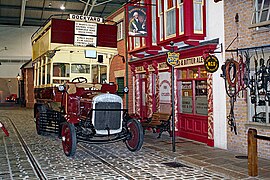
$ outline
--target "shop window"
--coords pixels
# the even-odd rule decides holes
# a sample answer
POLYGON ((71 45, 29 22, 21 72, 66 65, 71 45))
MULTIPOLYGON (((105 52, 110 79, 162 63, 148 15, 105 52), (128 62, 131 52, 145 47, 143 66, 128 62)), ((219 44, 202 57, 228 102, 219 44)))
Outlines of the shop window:
POLYGON ((201 33, 203 32, 203 0, 194 0, 193 6, 194 10, 193 12, 194 16, 194 32, 201 33))
POLYGON ((53 76, 56 77, 69 77, 70 75, 70 64, 66 63, 53 63, 53 76))
POLYGON ((252 24, 256 26, 254 27, 267 26, 269 27, 270 23, 270 18, 269 14, 270 6, 270 0, 254 0, 253 3, 253 9, 252 24))
POLYGON ((86 64, 72 64, 71 67, 71 72, 74 73, 85 73, 89 74, 90 72, 90 65, 86 64))
POLYGON ((118 87, 117 94, 122 97, 124 96, 124 91, 123 93, 124 87, 124 77, 118 77, 116 80, 118 87))
POLYGON ((192 90, 192 81, 185 81, 183 82, 182 82, 180 87, 181 95, 182 99, 181 97, 181 104, 180 102, 181 111, 179 112, 183 113, 192 114, 193 112, 192 93, 193 95, 192 90))
POLYGON ((207 115, 208 113, 208 109, 207 92, 207 81, 205 80, 201 80, 203 81, 195 81, 195 110, 196 114, 203 115, 207 115))
POLYGON ((177 85, 179 101, 180 107, 179 105, 179 110, 181 113, 190 114, 202 115, 206 116, 208 113, 208 107, 207 86, 207 74, 204 68, 205 67, 194 67, 192 68, 182 69, 178 71, 178 80, 177 85))

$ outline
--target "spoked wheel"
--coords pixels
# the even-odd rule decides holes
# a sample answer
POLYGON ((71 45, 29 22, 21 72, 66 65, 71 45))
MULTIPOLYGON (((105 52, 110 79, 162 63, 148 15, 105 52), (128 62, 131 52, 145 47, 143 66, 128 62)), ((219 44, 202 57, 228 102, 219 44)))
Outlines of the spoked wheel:
POLYGON ((36 131, 38 135, 39 135, 43 134, 41 132, 41 125, 40 118, 40 114, 39 110, 36 114, 35 119, 36 117, 36 131))
POLYGON ((135 119, 132 119, 128 121, 127 124, 129 136, 125 142, 127 147, 130 151, 136 151, 140 150, 143 144, 144 135, 143 134, 143 129, 139 121, 135 119))
POLYGON ((62 125, 62 129, 61 133, 62 137, 62 142, 63 150, 66 155, 66 156, 71 157, 69 156, 74 156, 74 155, 76 151, 76 147, 77 141, 76 137, 75 126, 73 124, 66 122, 62 125))

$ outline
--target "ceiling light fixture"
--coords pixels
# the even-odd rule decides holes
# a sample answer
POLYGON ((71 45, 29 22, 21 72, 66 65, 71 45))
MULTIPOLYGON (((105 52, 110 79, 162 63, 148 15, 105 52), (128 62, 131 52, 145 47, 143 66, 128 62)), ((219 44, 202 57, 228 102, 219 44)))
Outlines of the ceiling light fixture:
POLYGON ((65 10, 65 6, 63 5, 61 5, 60 9, 63 10, 65 10))

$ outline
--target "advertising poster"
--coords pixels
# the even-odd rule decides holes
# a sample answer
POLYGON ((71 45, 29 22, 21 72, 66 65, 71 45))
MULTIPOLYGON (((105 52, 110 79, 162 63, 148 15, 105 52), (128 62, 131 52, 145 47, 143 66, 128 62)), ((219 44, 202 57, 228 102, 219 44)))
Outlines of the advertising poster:
POLYGON ((147 24, 146 7, 138 6, 128 6, 128 28, 129 30, 128 35, 131 36, 139 36, 143 37, 147 36, 147 31, 146 26, 147 24))
POLYGON ((166 72, 162 73, 160 73, 160 101, 161 104, 171 104, 171 95, 170 78, 170 73, 166 72))

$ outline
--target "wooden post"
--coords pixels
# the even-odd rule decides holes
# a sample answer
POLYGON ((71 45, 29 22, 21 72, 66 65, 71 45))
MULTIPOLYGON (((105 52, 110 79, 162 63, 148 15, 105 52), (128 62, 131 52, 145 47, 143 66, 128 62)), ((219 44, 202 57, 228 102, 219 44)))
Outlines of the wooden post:
POLYGON ((258 164, 257 147, 257 138, 255 138, 255 135, 257 135, 257 130, 255 129, 250 128, 248 131, 248 175, 253 177, 258 175, 258 164))

